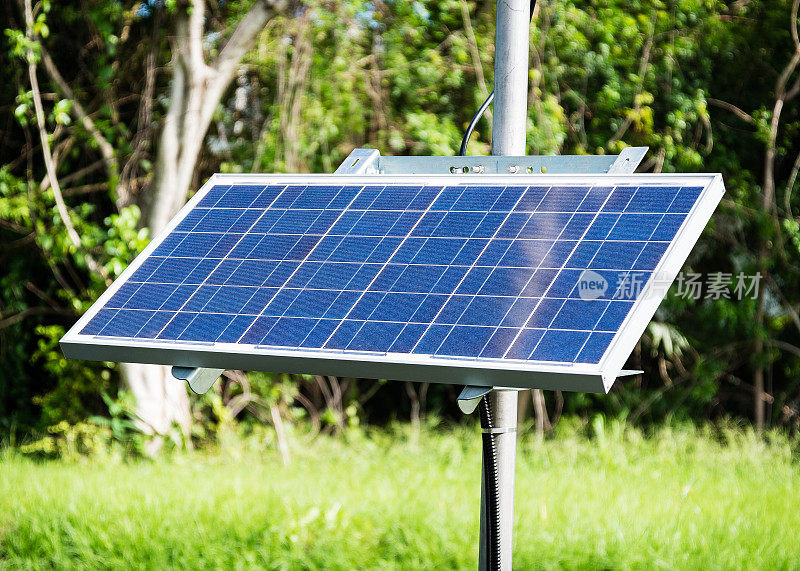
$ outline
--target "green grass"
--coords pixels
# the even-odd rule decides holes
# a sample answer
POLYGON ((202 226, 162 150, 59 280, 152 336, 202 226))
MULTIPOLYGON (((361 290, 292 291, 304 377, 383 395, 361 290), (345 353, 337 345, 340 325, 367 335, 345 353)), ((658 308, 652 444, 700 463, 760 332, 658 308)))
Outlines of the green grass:
MULTIPOLYGON (((418 437, 403 428, 399 431, 292 442, 292 462, 285 468, 276 453, 252 440, 230 444, 211 452, 174 454, 157 462, 97 460, 74 462, 33 462, 11 452, 0 454, 0 568, 122 568, 427 569, 476 568, 480 461, 478 432, 465 429, 424 430, 418 437)), ((709 430, 667 429, 645 439, 638 431, 597 427, 591 440, 566 427, 558 437, 538 445, 532 435, 523 436, 519 449, 516 492, 515 569, 562 568, 797 569, 800 563, 800 465, 787 439, 773 435, 769 444, 749 433, 729 429, 712 437, 709 430)))

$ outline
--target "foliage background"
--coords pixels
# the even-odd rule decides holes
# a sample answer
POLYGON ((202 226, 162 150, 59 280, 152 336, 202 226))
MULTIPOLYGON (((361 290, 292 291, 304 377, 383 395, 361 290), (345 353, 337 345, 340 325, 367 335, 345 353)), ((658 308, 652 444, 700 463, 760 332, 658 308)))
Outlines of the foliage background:
MULTIPOLYGON (((676 418, 696 421, 731 416, 796 431, 800 424, 800 201, 798 197, 800 158, 800 48, 796 0, 541 0, 532 23, 528 139, 529 154, 616 153, 627 145, 650 145, 642 172, 724 172, 728 193, 684 271, 763 274, 761 294, 755 300, 683 299, 671 292, 628 364, 646 374, 617 384, 609 396, 547 393, 535 416, 542 431, 565 413, 589 416, 600 412, 644 425, 676 418)), ((0 62, 0 432, 14 441, 37 442, 36 450, 51 453, 67 441, 90 447, 97 438, 121 441, 136 430, 129 421, 131 408, 113 364, 66 361, 56 341, 106 287, 104 276, 116 277, 150 238, 141 218, 153 180, 158 138, 170 99, 171 26, 187 9, 185 2, 71 0, 35 4, 35 39, 28 38, 22 6, 7 2, 0 9, 5 35, 0 62), (79 246, 70 240, 45 172, 28 69, 29 57, 36 57, 48 135, 70 220, 80 236, 79 246), (79 105, 112 148, 119 170, 104 168, 104 152, 80 115, 79 105), (63 79, 61 84, 44 64, 47 53, 63 79)), ((269 22, 239 66, 236 77, 216 109, 195 170, 192 187, 196 189, 214 172, 331 172, 354 147, 376 147, 384 154, 455 154, 464 128, 492 86, 494 0, 330 1, 313 0, 269 22)), ((207 396, 192 400, 194 426, 189 442, 201 443, 235 422, 246 432, 265 423, 301 422, 328 432, 361 422, 381 424, 396 418, 418 420, 428 412, 455 419, 454 388, 420 384, 233 372, 207 396)), ((208 2, 204 51, 216 54, 253 1, 208 2)), ((468 149, 474 154, 489 153, 490 121, 482 121, 468 149)))

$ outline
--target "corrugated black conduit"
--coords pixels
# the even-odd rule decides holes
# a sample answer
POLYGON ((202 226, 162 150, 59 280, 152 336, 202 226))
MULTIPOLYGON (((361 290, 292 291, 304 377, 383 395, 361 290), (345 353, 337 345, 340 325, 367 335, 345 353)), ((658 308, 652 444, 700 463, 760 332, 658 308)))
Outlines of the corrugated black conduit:
POLYGON ((480 420, 483 431, 482 437, 483 453, 484 484, 485 488, 484 492, 486 515, 485 527, 486 537, 486 553, 487 569, 491 571, 499 571, 501 566, 500 518, 499 507, 499 487, 497 458, 495 446, 495 435, 492 431, 494 424, 487 393, 481 400, 480 407, 480 420))

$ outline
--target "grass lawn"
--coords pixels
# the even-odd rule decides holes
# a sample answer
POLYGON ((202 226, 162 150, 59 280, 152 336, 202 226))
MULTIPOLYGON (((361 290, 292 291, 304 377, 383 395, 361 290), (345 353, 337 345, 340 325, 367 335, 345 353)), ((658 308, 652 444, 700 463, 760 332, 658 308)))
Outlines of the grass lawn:
MULTIPOLYGON (((352 433, 340 438, 319 437, 310 443, 292 442, 292 463, 283 467, 279 455, 253 441, 235 441, 212 451, 172 454, 156 462, 102 460, 34 462, 9 451, 0 454, 0 568, 96 568, 439 569, 476 568, 480 464, 479 433, 468 428, 427 430, 416 436, 405 427, 392 432, 352 433)), ((774 434, 767 442, 737 430, 665 429, 646 438, 635 430, 597 426, 591 439, 570 428, 539 445, 531 434, 522 437, 517 463, 515 569, 583 568, 778 569, 800 568, 800 463, 797 446, 774 434)))

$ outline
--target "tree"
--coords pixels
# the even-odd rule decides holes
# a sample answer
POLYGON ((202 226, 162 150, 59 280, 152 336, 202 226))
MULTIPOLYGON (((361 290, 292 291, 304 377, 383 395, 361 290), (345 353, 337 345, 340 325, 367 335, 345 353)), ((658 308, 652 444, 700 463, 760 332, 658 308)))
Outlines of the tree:
MULTIPOLYGON (((207 64, 203 44, 205 33, 205 0, 192 0, 190 6, 177 16, 172 44, 172 73, 169 105, 160 136, 153 183, 148 193, 143 196, 143 224, 156 236, 185 203, 195 172, 195 166, 213 114, 232 79, 241 60, 265 25, 273 16, 275 10, 284 11, 289 3, 285 0, 262 0, 254 4, 242 17, 226 44, 211 62, 207 64)), ((176 422, 188 436, 191 422, 188 397, 185 385, 172 380, 169 367, 127 363, 121 369, 123 378, 136 397, 138 416, 156 432, 163 435, 176 422)))
MULTIPOLYGON (((157 148, 153 179, 144 192, 136 192, 129 177, 121 175, 135 169, 146 144, 142 138, 151 133, 149 122, 154 97, 156 54, 151 52, 146 60, 147 76, 139 110, 139 133, 125 143, 134 142, 133 148, 117 148, 97 126, 45 47, 41 32, 49 33, 44 18, 49 5, 32 6, 31 0, 22 0, 21 7, 24 14, 25 34, 17 36, 18 48, 27 60, 33 106, 47 175, 41 186, 52 188, 59 216, 74 249, 79 250, 90 272, 110 284, 109 272, 85 247, 84 242, 74 226, 59 185, 56 162, 50 147, 42 98, 38 83, 37 66, 40 59, 51 82, 69 104, 79 122, 100 153, 115 203, 120 211, 134 204, 140 205, 143 215, 139 222, 153 235, 160 232, 185 201, 195 176, 195 166, 211 119, 241 60, 265 25, 278 12, 286 11, 289 3, 284 0, 259 0, 244 11, 230 36, 214 58, 207 62, 207 24, 217 25, 216 34, 224 33, 225 18, 207 18, 205 0, 193 0, 175 7, 172 15, 171 58, 168 103, 157 148)), ((136 397, 136 411, 142 428, 149 433, 165 434, 175 422, 188 437, 191 420, 188 397, 184 384, 171 379, 168 367, 136 364, 122 364, 121 369, 123 379, 136 397)), ((136 14, 133 10, 123 17, 123 35, 136 14)), ((144 5, 152 10, 162 10, 157 3, 144 5)))

